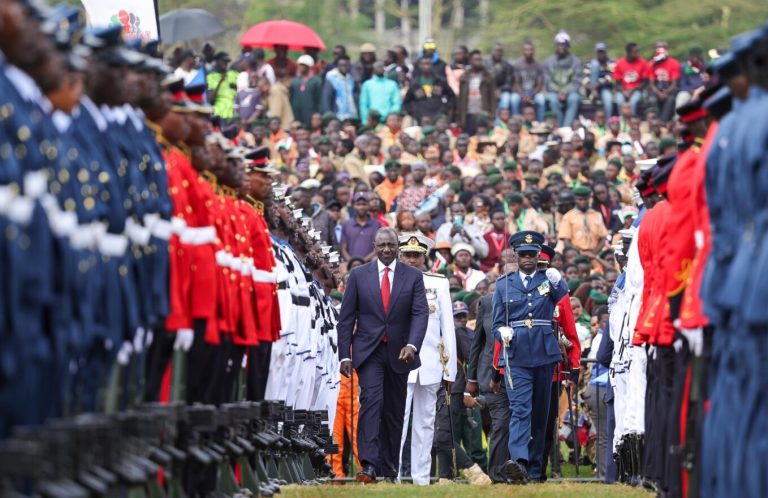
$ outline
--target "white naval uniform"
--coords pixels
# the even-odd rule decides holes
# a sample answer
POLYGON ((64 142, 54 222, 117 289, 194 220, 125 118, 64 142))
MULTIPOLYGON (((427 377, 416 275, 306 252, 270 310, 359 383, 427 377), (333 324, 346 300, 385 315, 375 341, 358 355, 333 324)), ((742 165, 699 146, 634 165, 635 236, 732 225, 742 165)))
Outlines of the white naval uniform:
MULTIPOLYGON (((622 418, 621 422, 617 419, 617 426, 621 430, 614 433, 614 442, 618 443, 624 434, 633 433, 644 433, 644 414, 645 402, 647 357, 645 348, 631 345, 640 310, 644 283, 644 272, 639 256, 638 248, 639 232, 636 232, 628 252, 628 258, 626 270, 627 274, 625 287, 626 313, 625 337, 623 338, 627 343, 621 359, 617 358, 617 363, 621 362, 626 363, 628 358, 628 367, 623 374, 626 380, 616 385, 624 388, 614 394, 620 396, 619 403, 622 418)), ((642 229, 642 223, 638 230, 642 229)))
POLYGON ((448 279, 434 274, 424 274, 424 282, 430 314, 427 331, 419 353, 421 364, 420 368, 409 373, 403 430, 400 448, 400 463, 402 464, 403 447, 407 436, 411 407, 413 404, 413 423, 411 443, 411 476, 415 485, 428 485, 430 481, 431 456, 436 412, 436 396, 442 380, 454 382, 457 372, 457 364, 456 341, 448 279), (441 341, 449 358, 447 364, 447 373, 443 370, 438 347, 441 341))

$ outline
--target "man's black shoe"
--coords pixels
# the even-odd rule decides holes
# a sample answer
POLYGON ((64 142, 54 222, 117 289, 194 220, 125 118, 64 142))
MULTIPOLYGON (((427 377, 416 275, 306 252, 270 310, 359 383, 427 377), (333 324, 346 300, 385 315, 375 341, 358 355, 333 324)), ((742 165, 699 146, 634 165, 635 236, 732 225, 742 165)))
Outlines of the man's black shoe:
POLYGON ((384 482, 388 483, 395 484, 398 482, 396 477, 388 476, 384 476, 383 479, 384 482))
POLYGON ((376 474, 374 469, 372 465, 367 465, 357 474, 356 479, 357 482, 361 482, 365 484, 370 484, 376 482, 376 474))
POLYGON ((515 461, 509 460, 504 464, 502 472, 509 484, 527 484, 529 481, 529 477, 525 466, 519 461, 515 461))

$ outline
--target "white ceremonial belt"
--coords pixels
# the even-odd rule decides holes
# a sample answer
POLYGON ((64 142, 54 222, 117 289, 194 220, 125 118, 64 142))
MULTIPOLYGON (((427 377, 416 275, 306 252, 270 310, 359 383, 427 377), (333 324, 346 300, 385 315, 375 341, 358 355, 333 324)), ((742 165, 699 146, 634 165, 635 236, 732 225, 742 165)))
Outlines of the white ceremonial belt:
POLYGON ((96 241, 94 231, 90 225, 78 225, 73 228, 71 233, 69 234, 70 242, 73 248, 82 250, 85 249, 94 249, 96 241))
POLYGON ((34 201, 29 198, 21 196, 14 198, 8 207, 6 214, 10 220, 17 224, 27 225, 31 220, 34 209, 34 201))
POLYGON ((47 191, 48 179, 47 174, 43 171, 30 171, 25 174, 23 179, 24 195, 34 199, 39 197, 47 191))
POLYGON ((188 227, 183 230, 180 236, 180 241, 185 244, 194 245, 202 245, 216 242, 216 229, 212 226, 206 226, 204 227, 188 227))
POLYGON ((241 258, 242 262, 242 267, 240 271, 244 277, 250 277, 252 273, 255 269, 251 258, 241 258))
POLYGON ((132 243, 142 246, 147 246, 151 237, 151 231, 147 228, 136 222, 131 218, 127 218, 126 223, 125 234, 132 243))
POLYGON ((277 283, 276 273, 263 270, 257 269, 253 269, 253 278, 254 282, 261 283, 277 283))
POLYGON ((184 219, 173 216, 170 221, 171 225, 173 234, 180 236, 187 227, 186 221, 184 219))
POLYGON ((152 235, 157 238, 163 240, 169 240, 173 232, 172 223, 166 220, 160 218, 152 225, 151 230, 152 235))
POLYGON ((5 215, 8 211, 12 202, 17 196, 16 191, 10 187, 6 185, 2 185, 0 188, 0 214, 5 215))
POLYGON ((104 255, 112 257, 120 257, 124 255, 127 249, 128 243, 128 239, 123 235, 104 233, 99 239, 99 251, 104 255))
POLYGON ((233 256, 224 250, 220 250, 215 253, 215 258, 218 266, 227 267, 228 269, 230 258, 233 256))
POLYGON ((235 271, 240 272, 243 266, 243 262, 240 258, 233 256, 231 261, 230 262, 230 268, 235 271))
MULTIPOLYGON (((60 237, 70 237, 78 227, 78 220, 76 214, 72 212, 65 212, 58 211, 49 213, 49 224, 54 234, 60 237)), ((69 242, 74 246, 71 241, 69 242)))

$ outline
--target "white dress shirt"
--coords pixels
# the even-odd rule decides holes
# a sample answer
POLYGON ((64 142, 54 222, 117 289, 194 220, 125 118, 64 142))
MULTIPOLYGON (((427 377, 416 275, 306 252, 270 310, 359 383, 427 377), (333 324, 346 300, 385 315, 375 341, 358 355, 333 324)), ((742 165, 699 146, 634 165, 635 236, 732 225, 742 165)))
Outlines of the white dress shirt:
POLYGON ((531 277, 531 281, 530 282, 532 283, 534 277, 534 273, 527 275, 521 271, 518 271, 519 275, 524 287, 528 290, 528 288, 525 281, 526 277, 530 276, 531 277))
MULTIPOLYGON (((381 289, 382 282, 384 274, 384 269, 389 267, 389 277, 390 295, 393 287, 394 279, 394 274, 397 262, 396 258, 388 265, 384 265, 381 261, 377 259, 377 264, 379 281, 380 289, 381 289)), ((418 352, 418 350, 415 346, 411 344, 405 345, 412 348, 414 352, 418 352)), ((352 361, 348 358, 344 358, 339 362, 352 361)), ((391 302, 392 298, 390 296, 390 302, 391 302)))
POLYGON ((397 260, 393 260, 387 267, 381 261, 377 259, 377 263, 380 289, 381 288, 385 267, 390 269, 388 277, 389 277, 390 295, 391 295, 392 288, 394 280, 394 274, 397 260))

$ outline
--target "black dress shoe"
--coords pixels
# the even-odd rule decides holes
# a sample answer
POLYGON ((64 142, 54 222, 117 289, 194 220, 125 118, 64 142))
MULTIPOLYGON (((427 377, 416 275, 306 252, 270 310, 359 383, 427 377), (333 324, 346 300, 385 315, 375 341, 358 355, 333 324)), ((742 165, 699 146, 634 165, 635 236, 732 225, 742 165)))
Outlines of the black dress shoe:
POLYGON ((376 482, 376 474, 374 469, 372 465, 367 465, 357 474, 356 478, 356 482, 361 482, 365 484, 370 484, 376 482))
POLYGON ((504 465, 502 471, 506 478, 509 484, 527 484, 529 481, 529 477, 525 465, 519 461, 508 460, 504 465))
POLYGON ((396 484, 397 482, 397 477, 388 476, 384 476, 383 478, 384 482, 389 483, 396 484))

